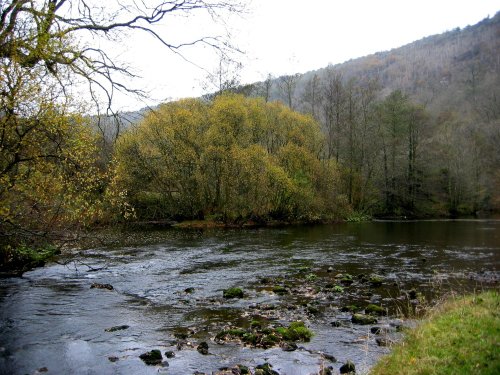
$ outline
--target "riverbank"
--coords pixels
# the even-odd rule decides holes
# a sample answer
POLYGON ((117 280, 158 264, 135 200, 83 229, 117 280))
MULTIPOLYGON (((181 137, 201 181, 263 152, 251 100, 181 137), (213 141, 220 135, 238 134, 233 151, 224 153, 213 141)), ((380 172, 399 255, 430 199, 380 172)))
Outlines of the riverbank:
POLYGON ((393 350, 389 355, 382 358, 370 373, 371 375, 396 374, 500 374, 499 338, 500 334, 500 316, 499 312, 500 302, 498 291, 491 291, 459 298, 453 298, 431 310, 427 318, 415 329, 408 332, 403 342, 395 346, 393 350))

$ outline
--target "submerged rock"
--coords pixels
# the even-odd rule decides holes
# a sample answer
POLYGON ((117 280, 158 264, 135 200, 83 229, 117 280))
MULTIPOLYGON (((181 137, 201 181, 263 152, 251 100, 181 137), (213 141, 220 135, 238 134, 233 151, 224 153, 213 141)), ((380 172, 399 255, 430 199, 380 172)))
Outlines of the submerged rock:
POLYGON ((202 342, 198 345, 197 350, 198 352, 203 355, 207 355, 209 354, 208 349, 209 348, 207 343, 206 342, 202 342))
POLYGON ((118 325, 120 326, 115 326, 105 329, 106 332, 114 332, 116 331, 128 329, 130 327, 127 325, 118 325))
POLYGON ((90 289, 95 289, 93 288, 99 289, 103 289, 112 290, 115 288, 110 284, 106 284, 96 283, 92 283, 90 289))
POLYGON ((298 348, 297 344, 293 343, 286 342, 282 344, 281 347, 283 351, 289 352, 297 350, 298 348))
POLYGON ((114 356, 109 356, 108 359, 110 362, 116 362, 120 359, 118 357, 114 356))
POLYGON ((333 363, 336 363, 337 361, 337 359, 332 355, 324 353, 321 354, 323 358, 333 363))
POLYGON ((158 365, 162 363, 163 358, 160 350, 154 350, 142 354, 138 357, 147 365, 158 365))
POLYGON ((353 362, 349 361, 348 361, 343 365, 339 368, 340 374, 346 374, 355 373, 355 366, 353 362))
POLYGON ((375 324, 377 323, 377 319, 374 317, 369 315, 357 314, 353 314, 352 318, 351 319, 352 323, 357 324, 366 325, 371 324, 375 324))
POLYGON ((165 356, 170 359, 170 358, 174 358, 175 357, 175 353, 172 351, 167 351, 166 353, 165 351, 165 356))
POLYGON ((390 346, 394 344, 394 340, 391 339, 386 337, 382 337, 384 338, 377 338, 376 341, 377 345, 380 346, 390 346))

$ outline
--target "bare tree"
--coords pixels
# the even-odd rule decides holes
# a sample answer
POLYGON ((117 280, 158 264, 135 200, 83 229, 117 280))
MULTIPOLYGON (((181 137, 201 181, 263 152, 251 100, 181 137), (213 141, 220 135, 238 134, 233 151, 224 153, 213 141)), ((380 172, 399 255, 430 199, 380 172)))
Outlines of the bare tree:
POLYGON ((142 91, 128 86, 124 80, 136 76, 128 67, 117 63, 110 57, 109 52, 99 46, 96 40, 116 41, 121 33, 128 31, 148 34, 173 53, 182 55, 181 48, 197 44, 212 47, 224 54, 232 46, 221 36, 206 36, 178 43, 171 42, 173 35, 164 35, 161 31, 161 26, 168 17, 203 12, 208 13, 215 22, 222 21, 221 16, 228 12, 237 13, 242 11, 243 7, 239 0, 173 0, 169 1, 149 0, 126 0, 102 3, 95 0, 13 0, 0 2, 0 58, 14 61, 22 67, 28 69, 38 66, 43 66, 48 77, 55 79, 66 93, 66 88, 78 78, 87 83, 93 99, 97 102, 97 93, 104 93, 110 108, 115 90, 144 96, 142 91), (83 43, 85 38, 93 42, 83 43))
POLYGON ((295 90, 300 76, 298 73, 293 75, 287 75, 279 77, 278 81, 278 85, 290 109, 294 109, 293 101, 294 97, 295 90))
POLYGON ((346 98, 344 85, 342 81, 342 75, 334 70, 332 66, 327 67, 325 77, 322 86, 323 107, 325 118, 325 125, 327 136, 328 154, 328 158, 335 156, 336 161, 338 162, 340 158, 340 152, 342 135, 345 125, 346 98))
POLYGON ((274 77, 269 73, 266 78, 259 86, 259 93, 264 99, 266 103, 270 100, 271 90, 273 85, 274 77))
POLYGON ((308 79, 305 85, 305 89, 302 96, 302 101, 308 106, 307 111, 314 117, 312 118, 318 119, 319 116, 318 111, 318 106, 320 102, 320 80, 319 75, 315 74, 309 79, 308 79))
POLYGON ((219 52, 219 57, 217 66, 213 71, 208 73, 205 81, 202 85, 207 93, 206 98, 211 99, 225 92, 236 92, 238 87, 240 86, 240 72, 242 68, 242 64, 239 62, 232 59, 222 52, 219 52))

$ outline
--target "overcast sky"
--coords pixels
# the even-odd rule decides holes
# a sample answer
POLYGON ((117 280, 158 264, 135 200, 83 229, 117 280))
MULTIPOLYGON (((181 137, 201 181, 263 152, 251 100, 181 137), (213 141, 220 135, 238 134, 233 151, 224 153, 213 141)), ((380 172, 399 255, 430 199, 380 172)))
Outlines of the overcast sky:
MULTIPOLYGON (((235 55, 243 64, 241 75, 242 84, 263 80, 269 73, 275 76, 294 73, 300 73, 338 63, 354 58, 398 47, 427 36, 474 24, 489 16, 493 17, 500 8, 500 0, 376 0, 251 0, 247 15, 226 18, 227 28, 232 32, 231 42, 245 52, 235 55)), ((144 35, 134 35, 123 42, 120 58, 135 68, 143 78, 133 84, 150 92, 151 99, 141 103, 135 98, 120 97, 115 104, 123 110, 133 110, 168 99, 197 96, 203 94, 202 84, 208 74, 204 70, 161 48, 158 43, 144 35)), ((182 41, 206 35, 216 35, 222 32, 221 26, 214 26, 210 18, 197 15, 191 15, 181 19, 170 20, 162 31, 182 41)), ((206 70, 213 71, 218 60, 211 49, 198 47, 184 50, 185 57, 206 70)))

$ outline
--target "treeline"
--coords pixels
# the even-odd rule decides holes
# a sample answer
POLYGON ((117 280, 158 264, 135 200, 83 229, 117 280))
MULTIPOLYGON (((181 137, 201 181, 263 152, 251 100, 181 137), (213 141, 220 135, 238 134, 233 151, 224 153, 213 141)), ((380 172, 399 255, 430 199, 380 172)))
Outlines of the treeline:
POLYGON ((301 115, 279 102, 266 102, 264 98, 251 98, 227 92, 217 95, 213 100, 193 99, 163 105, 148 114, 140 125, 125 133, 118 143, 115 154, 117 165, 116 181, 121 190, 128 191, 128 201, 139 220, 171 219, 176 220, 213 218, 227 222, 254 220, 309 220, 355 219, 365 217, 449 217, 484 214, 498 210, 500 201, 498 191, 500 161, 498 145, 500 134, 498 123, 471 122, 448 111, 442 112, 436 117, 398 90, 384 97, 376 80, 365 82, 345 79, 332 68, 324 79, 311 81, 305 103, 309 105, 309 114, 301 115))
POLYGON ((322 79, 315 76, 308 82, 301 107, 319 120, 326 135, 326 155, 335 159, 341 167, 341 192, 346 195, 354 211, 380 216, 413 217, 475 215, 499 209, 500 155, 500 116, 494 116, 486 119, 477 112, 469 112, 465 116, 449 110, 429 111, 425 105, 415 103, 408 94, 397 89, 384 97, 384 91, 376 79, 365 81, 343 78, 342 74, 330 66, 322 79))

